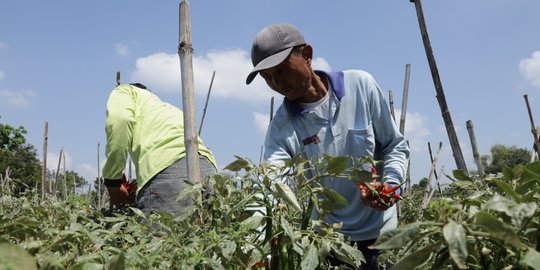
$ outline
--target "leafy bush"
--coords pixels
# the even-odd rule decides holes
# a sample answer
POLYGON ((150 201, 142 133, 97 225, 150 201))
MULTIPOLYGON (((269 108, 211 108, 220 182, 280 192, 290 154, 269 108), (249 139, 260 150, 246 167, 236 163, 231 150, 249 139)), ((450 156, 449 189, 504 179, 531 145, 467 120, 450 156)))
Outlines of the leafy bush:
POLYGON ((248 160, 240 158, 226 167, 232 174, 219 174, 212 178, 206 179, 204 185, 194 185, 179 196, 191 196, 195 193, 204 194, 203 204, 186 207, 182 212, 174 215, 160 211, 148 216, 134 208, 113 211, 106 209, 94 210, 85 199, 75 196, 63 203, 51 197, 41 202, 33 192, 19 198, 6 196, 0 198, 0 234, 5 242, 13 243, 25 249, 39 269, 245 269, 269 267, 273 269, 311 269, 328 267, 327 256, 331 255, 356 266, 363 258, 362 253, 350 245, 348 240, 338 232, 339 224, 329 225, 319 220, 310 221, 311 209, 315 206, 323 216, 344 200, 337 193, 320 186, 317 180, 322 177, 343 175, 351 162, 349 158, 327 158, 314 165, 317 174, 309 177, 305 174, 310 163, 299 158, 292 160, 283 167, 266 164, 256 166, 248 160), (292 166, 296 169, 290 172, 285 169, 292 166))
MULTIPOLYGON (((447 176, 453 181, 440 197, 432 202, 425 211, 418 210, 419 206, 413 211, 404 211, 402 215, 416 217, 418 221, 401 226, 397 229, 381 236, 374 246, 381 249, 388 249, 396 262, 395 269, 486 269, 540 269, 540 212, 539 208, 540 194, 540 162, 518 165, 511 169, 506 166, 501 174, 488 176, 484 178, 467 176, 460 171, 454 171, 454 177, 447 176)), ((422 192, 416 192, 409 200, 417 200, 422 192)))

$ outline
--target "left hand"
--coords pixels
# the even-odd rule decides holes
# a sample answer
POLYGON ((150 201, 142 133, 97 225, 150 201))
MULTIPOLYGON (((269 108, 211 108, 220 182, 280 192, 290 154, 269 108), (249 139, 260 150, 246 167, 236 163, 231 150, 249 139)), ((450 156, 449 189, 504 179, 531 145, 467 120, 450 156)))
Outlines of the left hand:
POLYGON ((364 202, 373 208, 380 211, 384 211, 394 205, 397 200, 392 195, 386 194, 386 191, 391 189, 391 186, 382 183, 377 181, 374 181, 367 183, 373 188, 371 189, 367 187, 361 188, 361 196, 364 202))
POLYGON ((131 194, 131 196, 125 186, 121 185, 122 186, 114 187, 107 187, 108 192, 110 197, 111 208, 113 207, 120 208, 118 209, 123 208, 135 202, 135 198, 134 194, 131 194))

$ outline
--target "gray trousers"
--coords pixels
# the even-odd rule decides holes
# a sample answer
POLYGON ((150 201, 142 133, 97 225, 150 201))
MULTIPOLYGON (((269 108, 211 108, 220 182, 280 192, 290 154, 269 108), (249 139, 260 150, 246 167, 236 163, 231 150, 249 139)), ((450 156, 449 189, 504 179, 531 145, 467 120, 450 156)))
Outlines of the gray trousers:
MULTIPOLYGON (((189 185, 184 181, 187 181, 187 162, 186 158, 182 158, 171 165, 150 179, 150 181, 137 193, 137 207, 147 214, 152 213, 152 210, 162 210, 173 214, 185 207, 193 203, 192 199, 177 200, 178 195, 189 185)), ((204 156, 199 155, 199 159, 201 175, 203 179, 217 173, 216 169, 212 163, 207 160, 204 156)))

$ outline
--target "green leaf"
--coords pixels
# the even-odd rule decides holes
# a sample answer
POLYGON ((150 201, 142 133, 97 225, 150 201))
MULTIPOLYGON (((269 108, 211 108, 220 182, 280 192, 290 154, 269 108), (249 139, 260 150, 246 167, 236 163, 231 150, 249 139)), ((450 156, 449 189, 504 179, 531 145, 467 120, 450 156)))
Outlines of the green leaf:
POLYGON ((540 253, 537 251, 531 248, 529 248, 522 260, 522 264, 523 263, 537 270, 540 270, 540 253))
POLYGON ((281 218, 281 226, 286 235, 292 240, 290 241, 294 243, 295 240, 293 228, 285 219, 286 218, 281 218))
POLYGON ((221 252, 223 256, 227 259, 231 259, 235 251, 237 246, 235 242, 231 241, 228 241, 222 245, 221 248, 221 252))
POLYGON ((2 242, 4 243, 0 243, 0 269, 27 269, 29 270, 38 269, 36 261, 33 256, 32 256, 26 251, 20 247, 16 245, 6 242, 2 242))
POLYGON ((435 246, 436 245, 428 245, 404 257, 400 260, 394 265, 393 265, 392 269, 416 269, 420 266, 427 262, 430 258, 435 246))
POLYGON ((472 181, 472 177, 471 179, 464 171, 460 170, 453 170, 453 176, 457 179, 463 181, 472 181))
POLYGON ((513 170, 509 167, 508 166, 504 166, 502 170, 503 178, 508 181, 514 179, 514 174, 513 170))
POLYGON ((304 256, 301 263, 301 269, 310 270, 316 269, 316 268, 319 264, 319 258, 318 254, 317 249, 313 243, 311 243, 308 249, 308 252, 304 254, 304 256))
POLYGON ((323 188, 322 193, 323 194, 331 201, 341 205, 344 206, 348 205, 348 201, 340 194, 334 190, 332 189, 327 188, 323 188))
POLYGON ((343 256, 338 256, 338 260, 339 259, 343 261, 352 265, 360 265, 362 261, 363 262, 366 262, 365 258, 362 252, 357 248, 347 244, 343 244, 342 246, 341 244, 342 252, 338 252, 341 254, 345 255, 345 259, 343 256))
POLYGON ((125 257, 123 253, 120 253, 120 254, 112 256, 107 263, 105 267, 105 269, 112 270, 124 270, 125 268, 125 257))
POLYGON ((347 169, 350 165, 351 160, 350 157, 345 156, 331 157, 327 156, 328 165, 327 166, 327 172, 332 175, 340 174, 341 173, 347 169))
POLYGON ((280 183, 276 183, 276 188, 285 199, 288 202, 295 208, 299 211, 301 212, 302 210, 300 204, 299 204, 295 194, 294 193, 288 185, 280 183))
POLYGON ((389 249, 400 248, 404 246, 412 241, 417 238, 420 231, 420 223, 413 223, 403 226, 401 226, 393 230, 386 232, 379 236, 377 240, 371 247, 375 249, 389 249))
POLYGON ((467 269, 466 261, 468 254, 466 237, 466 233, 464 227, 460 224, 458 224, 452 220, 443 227, 443 235, 448 245, 450 255, 460 270, 461 269, 467 269))
POLYGON ((475 216, 475 223, 483 228, 487 232, 489 233, 491 237, 505 241, 510 243, 519 248, 521 245, 519 238, 514 231, 511 226, 501 222, 497 218, 486 212, 480 211, 475 216))
POLYGON ((515 191, 512 186, 511 186, 504 180, 495 180, 496 185, 505 193, 512 197, 513 198, 518 202, 520 202, 522 201, 521 196, 517 193, 515 191))
POLYGON ((245 169, 247 171, 253 168, 253 167, 250 161, 246 159, 240 157, 236 157, 237 159, 225 167, 224 170, 227 170, 235 172, 245 169))
POLYGON ((253 215, 255 216, 252 216, 243 221, 242 220, 242 224, 245 224, 247 227, 253 229, 257 229, 260 225, 261 227, 262 221, 266 218, 263 216, 257 215, 253 215))

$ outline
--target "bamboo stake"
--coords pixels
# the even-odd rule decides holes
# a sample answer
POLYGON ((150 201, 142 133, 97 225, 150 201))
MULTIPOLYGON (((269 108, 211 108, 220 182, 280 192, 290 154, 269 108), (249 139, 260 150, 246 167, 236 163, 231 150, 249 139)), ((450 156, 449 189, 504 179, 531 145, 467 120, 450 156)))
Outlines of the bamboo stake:
MULTIPOLYGON (((434 172, 434 176, 436 180, 438 188, 439 193, 442 193, 439 182, 438 177, 436 169, 434 172)), ((435 162, 434 161, 432 153, 432 151, 431 146, 429 141, 428 143, 428 147, 430 158, 431 163, 435 162)))
MULTIPOLYGON (((66 151, 62 151, 63 164, 63 168, 64 192, 64 200, 67 200, 67 188, 68 190, 67 183, 66 169, 65 162, 65 152, 66 151)), ((63 150, 63 148, 61 149, 63 150)))
POLYGON ((437 152, 433 160, 432 164, 428 178, 428 182, 425 189, 425 195, 423 200, 422 209, 426 209, 433 195, 433 191, 431 185, 431 180, 435 171, 437 160, 438 162, 438 157, 440 153, 442 146, 442 142, 440 142, 439 145, 437 152))
POLYGON ((408 93, 409 89, 410 69, 411 64, 406 64, 406 70, 405 74, 404 87, 402 105, 401 111, 400 126, 400 131, 403 136, 404 134, 405 124, 407 108, 408 93))
POLYGON ((120 71, 117 71, 116 74, 116 86, 120 85, 120 71))
MULTIPOLYGON (((274 96, 271 97, 270 106, 269 121, 269 125, 270 124, 273 118, 274 104, 274 96)), ((259 162, 262 162, 263 158, 263 153, 264 147, 265 146, 261 145, 260 152, 260 158, 259 162)))
POLYGON ((97 149, 97 166, 98 174, 97 178, 98 194, 97 194, 98 196, 97 209, 101 209, 101 204, 102 206, 101 199, 101 184, 100 165, 100 143, 98 140, 97 149))
POLYGON ((58 179, 60 168, 62 158, 63 148, 64 147, 62 147, 59 154, 58 164, 57 165, 57 169, 55 175, 54 181, 55 181, 54 187, 54 191, 53 193, 56 198, 58 179))
POLYGON ((528 112, 529 117, 531 126, 531 131, 534 138, 534 144, 536 147, 536 152, 538 156, 539 159, 540 157, 540 142, 538 138, 538 132, 535 126, 533 117, 531 109, 529 104, 528 95, 526 94, 525 93, 524 97, 526 105, 528 112))
POLYGON ((467 120, 466 124, 469 135, 474 159, 477 166, 478 171, 481 177, 484 175, 484 169, 482 163, 481 165, 481 161, 477 146, 477 144, 474 132, 473 124, 471 120, 467 120))
POLYGON ((274 96, 271 97, 270 110, 270 114, 269 121, 270 123, 273 119, 274 103, 274 96))
POLYGON ((207 95, 205 105, 203 110, 203 114, 201 120, 201 122, 199 128, 199 137, 201 134, 203 123, 206 113, 209 99, 212 87, 215 75, 215 71, 213 71, 211 80, 207 95))
POLYGON ((388 90, 389 100, 389 104, 392 117, 394 121, 394 124, 396 120, 395 118, 394 101, 393 94, 392 90, 388 90))
POLYGON ((464 173, 468 174, 467 168, 463 156, 449 110, 446 101, 444 92, 432 48, 430 42, 421 4, 421 0, 409 0, 415 3, 416 10, 419 24, 423 41, 426 54, 429 64, 431 72, 437 95, 436 95, 448 135, 454 158, 458 169, 461 169, 464 173))
MULTIPOLYGON (((184 112, 184 136, 186 151, 186 155, 188 171, 187 173, 188 179, 192 181, 196 184, 201 184, 201 179, 200 168, 198 156, 198 139, 195 126, 195 118, 194 97, 192 55, 193 51, 191 37, 191 31, 189 7, 189 2, 186 0, 182 0, 179 5, 179 35, 178 52, 180 60, 182 87, 182 96, 184 112)), ((200 194, 197 194, 195 200, 202 207, 202 198, 200 194)))
POLYGON ((45 121, 44 127, 43 144, 43 152, 42 171, 42 184, 41 188, 42 190, 41 199, 44 200, 46 191, 45 192, 46 186, 46 177, 47 169, 46 171, 47 157, 47 153, 48 133, 48 121, 45 121))

